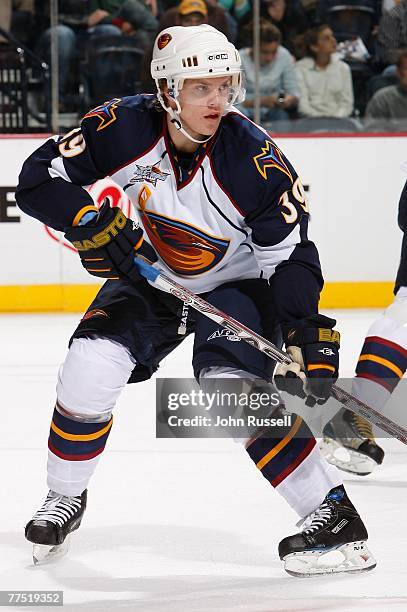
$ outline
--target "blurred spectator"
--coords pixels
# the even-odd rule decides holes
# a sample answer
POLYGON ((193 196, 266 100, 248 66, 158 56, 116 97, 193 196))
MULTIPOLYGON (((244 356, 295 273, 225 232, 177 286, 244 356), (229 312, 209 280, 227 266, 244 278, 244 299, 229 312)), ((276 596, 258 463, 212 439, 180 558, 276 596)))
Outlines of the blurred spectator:
POLYGON ((157 23, 155 19, 157 12, 157 0, 90 0, 90 8, 91 12, 88 18, 88 24, 89 28, 94 28, 96 33, 98 27, 108 25, 113 25, 118 27, 125 34, 133 34, 136 30, 156 31, 157 27, 157 23))
POLYGON ((319 7, 319 23, 327 23, 333 31, 335 36, 339 42, 350 41, 357 37, 361 38, 364 44, 368 49, 372 50, 372 36, 377 28, 381 11, 378 0, 324 0, 319 7))
POLYGON ((158 4, 158 0, 144 0, 145 4, 149 9, 154 17, 157 18, 159 10, 158 4))
POLYGON ((297 62, 296 69, 300 89, 299 112, 304 117, 334 117, 338 118, 349 117, 352 113, 354 100, 351 73, 349 66, 341 60, 335 59, 334 55, 336 50, 336 40, 330 27, 326 25, 322 25, 310 30, 307 35, 307 42, 308 56, 297 62))
POLYGON ((157 11, 156 0, 149 0, 149 3, 139 0, 121 0, 121 3, 111 21, 112 24, 120 28, 123 34, 127 36, 131 36, 136 38, 142 47, 146 48, 153 43, 158 27, 158 22, 152 11, 157 11))
POLYGON ((385 87, 377 91, 369 102, 366 109, 366 119, 407 119, 407 50, 400 53, 397 63, 397 68, 396 72, 398 79, 398 84, 385 87))
POLYGON ((358 112, 363 113, 367 102, 367 84, 377 66, 373 67, 370 61, 372 54, 376 54, 376 39, 380 8, 378 0, 329 0, 324 0, 320 6, 321 23, 326 23, 332 30, 338 42, 337 53, 337 58, 346 62, 351 70, 355 103, 358 112))
MULTIPOLYGON (((70 73, 74 59, 80 57, 87 45, 102 37, 119 37, 125 34, 139 39, 140 46, 148 46, 157 29, 157 22, 153 15, 152 11, 156 5, 155 0, 148 0, 149 6, 141 0, 66 0, 60 3, 59 18, 59 23, 57 27, 59 60, 59 91, 61 110, 66 110, 67 99, 66 94, 68 89, 70 73)), ((48 28, 41 36, 37 46, 37 53, 50 64, 51 28, 48 28)))
POLYGON ((193 25, 199 25, 203 23, 208 23, 208 9, 204 0, 183 0, 178 6, 168 9, 162 16, 159 23, 158 32, 171 26, 180 25, 186 26, 193 25))
POLYGON ((295 0, 262 0, 261 7, 261 16, 275 25, 280 30, 282 37, 282 45, 286 48, 296 57, 302 57, 301 49, 302 35, 308 30, 311 25, 308 20, 307 16, 304 9, 300 3, 295 0))
MULTIPOLYGON (((281 45, 281 34, 276 26, 266 21, 262 20, 260 24, 260 61, 259 84, 261 98, 260 102, 261 112, 261 121, 271 121, 289 119, 288 110, 295 108, 298 102, 299 90, 294 67, 294 62, 290 52, 281 45)), ((240 54, 246 78, 246 99, 242 106, 243 113, 253 119, 255 69, 253 57, 253 47, 240 49, 240 54)))
MULTIPOLYGON (((228 25, 228 37, 231 42, 235 44, 238 39, 239 29, 239 25, 244 23, 251 18, 251 5, 250 0, 219 0, 218 4, 224 9, 228 25)), ((207 0, 215 3, 216 3, 216 0, 207 0)))
MULTIPOLYGON (((0 0, 0 27, 9 32, 19 41, 29 46, 32 42, 34 30, 34 0, 0 0)), ((5 38, 0 36, 0 42, 6 42, 5 38)))
POLYGON ((202 0, 183 0, 179 6, 178 11, 180 20, 180 24, 185 27, 201 25, 207 23, 208 19, 208 11, 205 2, 202 0))
POLYGON ((12 7, 11 32, 14 37, 27 46, 31 46, 34 41, 34 0, 12 0, 12 7))
POLYGON ((381 7, 382 13, 383 13, 390 10, 399 3, 399 0, 382 0, 381 7))
POLYGON ((166 11, 171 8, 173 8, 179 4, 180 3, 176 1, 178 0, 158 0, 158 11, 159 17, 166 11))
MULTIPOLYGON (((3 0, 0 4, 0 27, 9 33, 11 25, 12 4, 12 0, 3 0)), ((3 43, 8 41, 5 38, 0 36, 0 42, 3 43)))
POLYGON ((159 23, 158 31, 177 25, 185 25, 183 26, 198 25, 201 23, 208 23, 228 36, 228 27, 225 12, 216 2, 206 2, 203 0, 182 0, 182 2, 177 6, 167 10, 162 16, 159 23))
POLYGON ((123 1, 124 0, 90 0, 90 11, 87 18, 87 24, 89 28, 94 28, 98 26, 112 25, 114 19, 117 11, 120 7, 123 1))
MULTIPOLYGON (((64 105, 64 100, 69 80, 71 65, 80 45, 80 41, 84 41, 91 35, 106 35, 121 36, 121 30, 110 23, 96 25, 103 20, 102 13, 95 14, 92 10, 94 3, 90 0, 67 0, 61 4, 59 12, 59 24, 56 28, 58 37, 59 71, 59 94, 61 101, 60 105, 62 111, 65 110, 64 105), (98 28, 88 31, 89 20, 88 16, 93 15, 91 22, 98 28)), ((51 59, 50 55, 51 43, 51 28, 48 28, 41 36, 38 42, 36 51, 41 58, 50 63, 51 59)))
POLYGON ((226 11, 234 17, 238 22, 242 22, 245 18, 251 14, 251 5, 250 0, 219 0, 219 5, 226 11))
POLYGON ((310 26, 319 22, 319 16, 320 4, 319 0, 300 0, 299 4, 304 11, 307 17, 310 26))
POLYGON ((367 84, 367 89, 366 93, 369 101, 379 89, 393 85, 397 85, 398 81, 397 66, 394 64, 386 67, 381 73, 372 75, 367 84))
POLYGON ((117 32, 106 28, 117 27, 123 34, 132 35, 143 32, 150 33, 150 37, 155 34, 158 25, 154 15, 157 15, 157 0, 90 0, 90 13, 87 20, 89 32, 95 35, 113 35, 117 32))
POLYGON ((401 0, 389 11, 384 12, 380 21, 377 43, 377 56, 378 60, 387 64, 391 64, 396 63, 399 50, 407 47, 407 0, 401 0))

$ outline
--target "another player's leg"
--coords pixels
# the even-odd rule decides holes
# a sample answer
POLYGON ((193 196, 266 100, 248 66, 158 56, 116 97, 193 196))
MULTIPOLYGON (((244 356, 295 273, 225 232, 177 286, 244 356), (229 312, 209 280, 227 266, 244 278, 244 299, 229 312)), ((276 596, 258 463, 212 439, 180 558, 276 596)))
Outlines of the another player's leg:
MULTIPOLYGON (((407 288, 401 286, 393 302, 369 329, 363 345, 356 369, 356 376, 352 384, 352 395, 381 412, 407 369, 407 288)), ((383 461, 384 452, 375 440, 370 422, 342 408, 324 428, 324 437, 321 448, 328 461, 343 470, 361 475, 369 474, 383 461)))
POLYGON ((371 423, 362 417, 346 409, 342 408, 323 429, 323 439, 320 445, 321 450, 327 461, 344 471, 362 476, 372 473, 376 467, 382 464, 385 452, 376 442, 371 423))
POLYGON ((67 549, 67 536, 80 526, 86 506, 88 484, 106 444, 112 425, 112 411, 120 393, 126 384, 135 365, 135 361, 125 346, 105 338, 78 338, 73 341, 64 364, 60 369, 57 387, 57 400, 52 419, 48 445, 48 494, 43 504, 26 526, 25 537, 34 544, 33 558, 35 563, 47 561, 65 553, 67 549))

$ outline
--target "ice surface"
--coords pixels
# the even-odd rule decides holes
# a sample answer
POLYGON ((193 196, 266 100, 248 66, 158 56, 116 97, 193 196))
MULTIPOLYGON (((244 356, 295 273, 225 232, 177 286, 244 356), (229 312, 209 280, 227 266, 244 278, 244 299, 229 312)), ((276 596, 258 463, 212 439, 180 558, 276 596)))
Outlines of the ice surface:
MULTIPOLYGON (((387 452, 384 465, 373 475, 362 478, 345 475, 345 485, 369 528, 369 545, 379 564, 375 571, 356 576, 333 576, 297 580, 285 574, 276 552, 279 539, 295 531, 296 516, 259 473, 239 446, 228 440, 155 440, 154 381, 128 386, 120 400, 108 446, 90 486, 87 511, 81 529, 72 538, 69 556, 52 566, 32 567, 30 545, 23 537, 23 527, 45 497, 46 442, 53 405, 56 374, 66 352, 67 341, 79 318, 73 315, 5 315, 0 318, 0 377, 2 425, 0 442, 1 490, 0 555, 0 590, 64 590, 65 611, 126 610, 167 612, 236 611, 300 611, 407 610, 407 567, 405 563, 405 511, 407 503, 406 447, 395 441, 382 441, 387 452)), ((351 376, 367 327, 379 312, 371 310, 328 313, 337 316, 342 334, 342 376, 351 376)), ((191 343, 189 339, 159 368, 162 376, 193 376, 190 363, 191 343)))

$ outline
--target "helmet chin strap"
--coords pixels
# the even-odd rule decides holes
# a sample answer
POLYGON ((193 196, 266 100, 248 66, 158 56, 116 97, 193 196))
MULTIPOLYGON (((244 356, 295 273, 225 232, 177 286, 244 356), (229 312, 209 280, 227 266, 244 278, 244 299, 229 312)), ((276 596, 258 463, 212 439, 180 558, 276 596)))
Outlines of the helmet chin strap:
POLYGON ((177 112, 170 107, 165 107, 165 109, 171 117, 171 121, 177 130, 181 133, 188 139, 193 142, 198 144, 202 144, 208 142, 212 138, 213 134, 208 137, 208 138, 200 140, 196 139, 188 133, 186 129, 182 125, 180 115, 181 109, 178 102, 179 101, 175 101, 177 105, 177 112))

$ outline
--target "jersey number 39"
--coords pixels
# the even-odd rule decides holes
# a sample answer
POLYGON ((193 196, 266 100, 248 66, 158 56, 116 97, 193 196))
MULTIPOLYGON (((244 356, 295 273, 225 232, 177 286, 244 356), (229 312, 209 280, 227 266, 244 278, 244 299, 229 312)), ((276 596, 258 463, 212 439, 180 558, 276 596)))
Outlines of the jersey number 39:
POLYGON ((284 192, 279 201, 279 205, 281 206, 281 213, 286 223, 291 224, 297 221, 299 213, 298 206, 294 205, 297 203, 301 208, 305 213, 309 214, 309 209, 307 196, 303 186, 299 178, 297 178, 291 190, 284 192), (291 197, 295 202, 294 204, 290 199, 291 197))

